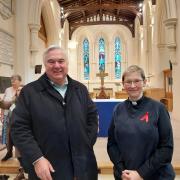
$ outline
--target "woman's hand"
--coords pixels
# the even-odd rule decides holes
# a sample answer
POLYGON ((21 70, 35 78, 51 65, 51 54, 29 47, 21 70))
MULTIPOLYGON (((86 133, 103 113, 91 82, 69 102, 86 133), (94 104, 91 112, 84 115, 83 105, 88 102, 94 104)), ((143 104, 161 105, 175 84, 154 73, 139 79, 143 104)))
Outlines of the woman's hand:
POLYGON ((123 180, 143 180, 143 179, 139 174, 137 171, 133 170, 125 170, 123 171, 122 172, 122 177, 121 175, 122 179, 123 180))

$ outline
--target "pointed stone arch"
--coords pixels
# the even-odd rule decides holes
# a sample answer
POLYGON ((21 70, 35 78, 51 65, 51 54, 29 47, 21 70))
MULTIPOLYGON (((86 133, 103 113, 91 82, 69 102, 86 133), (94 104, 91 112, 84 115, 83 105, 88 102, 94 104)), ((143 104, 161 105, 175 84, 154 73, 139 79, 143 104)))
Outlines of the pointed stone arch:
MULTIPOLYGON (((56 14, 53 11, 52 4, 50 2, 52 1, 49 1, 45 0, 42 7, 42 14, 44 21, 46 29, 47 34, 48 44, 59 44, 59 34, 60 24, 60 20, 56 20, 54 16, 56 14)), ((55 7, 59 9, 59 5, 57 4, 55 7)))
MULTIPOLYGON (((31 27, 35 26, 38 28, 40 28, 40 25, 41 13, 45 24, 46 33, 47 31, 48 44, 59 43, 59 34, 58 30, 60 27, 60 23, 58 27, 58 25, 55 20, 54 15, 53 9, 51 4, 50 1, 46 0, 31 0, 29 6, 30 4, 29 13, 29 23, 30 29, 32 29, 31 27)), ((57 3, 57 8, 59 8, 59 6, 57 3)))
MULTIPOLYGON (((38 33, 40 29, 41 25, 40 23, 41 17, 43 18, 44 22, 45 30, 47 34, 47 45, 52 44, 59 44, 59 34, 58 32, 59 28, 55 20, 55 13, 54 13, 52 8, 53 4, 49 3, 51 2, 47 0, 32 0, 30 1, 29 2, 28 22, 28 23, 30 30, 30 47, 29 47, 31 54, 31 65, 32 67, 35 66, 36 61, 36 57, 39 50, 39 40, 38 33)), ((56 7, 58 7, 59 9, 59 7, 58 3, 56 7)))

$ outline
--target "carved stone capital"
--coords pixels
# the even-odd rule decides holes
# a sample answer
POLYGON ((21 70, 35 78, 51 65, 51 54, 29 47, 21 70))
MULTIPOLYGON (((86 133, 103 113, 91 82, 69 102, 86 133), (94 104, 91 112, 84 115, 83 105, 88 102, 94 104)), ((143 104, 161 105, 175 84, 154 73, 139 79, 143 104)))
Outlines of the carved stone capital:
POLYGON ((30 51, 33 52, 37 52, 38 50, 37 43, 38 45, 38 34, 40 27, 40 25, 38 24, 29 24, 30 32, 30 51))
POLYGON ((177 18, 170 18, 164 21, 165 26, 169 27, 172 26, 176 26, 177 22, 177 18))
POLYGON ((171 50, 176 48, 176 28, 177 18, 171 18, 166 20, 165 19, 164 23, 167 29, 167 35, 168 33, 167 40, 167 48, 171 49, 171 50))
POLYGON ((38 24, 29 24, 29 27, 31 31, 37 31, 38 32, 41 26, 38 24))
POLYGON ((170 18, 164 21, 165 26, 167 29, 167 34, 166 38, 167 36, 166 47, 168 48, 169 54, 169 58, 172 62, 173 64, 177 64, 176 55, 176 30, 177 18, 170 18))
POLYGON ((40 25, 38 24, 29 24, 30 32, 30 44, 31 60, 31 66, 33 67, 35 66, 36 58, 38 51, 39 51, 38 46, 38 34, 40 27, 40 25))

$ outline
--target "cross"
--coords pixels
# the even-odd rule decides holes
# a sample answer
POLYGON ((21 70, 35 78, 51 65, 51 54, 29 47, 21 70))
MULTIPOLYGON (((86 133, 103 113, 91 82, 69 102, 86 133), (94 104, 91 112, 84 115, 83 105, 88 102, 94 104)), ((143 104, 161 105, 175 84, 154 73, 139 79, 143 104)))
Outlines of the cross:
POLYGON ((105 73, 104 70, 101 70, 100 73, 95 74, 97 75, 95 76, 100 77, 101 81, 101 87, 105 86, 104 85, 104 77, 108 76, 108 73, 105 73))

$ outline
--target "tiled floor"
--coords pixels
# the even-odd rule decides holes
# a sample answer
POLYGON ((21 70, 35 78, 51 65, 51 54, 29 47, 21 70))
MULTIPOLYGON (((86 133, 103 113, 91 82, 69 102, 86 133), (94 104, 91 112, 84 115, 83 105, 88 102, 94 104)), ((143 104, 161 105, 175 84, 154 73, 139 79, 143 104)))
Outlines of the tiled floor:
MULTIPOLYGON (((99 175, 98 180, 114 180, 113 176, 111 175, 99 175)), ((176 180, 180 180, 180 176, 178 176, 174 179, 176 180)))
MULTIPOLYGON (((109 175, 103 174, 105 175, 100 175, 98 176, 98 180, 114 180, 113 175, 109 175)), ((10 178, 7 180, 15 180, 13 179, 17 176, 15 175, 10 175, 10 178)), ((178 176, 174 179, 176 180, 180 180, 180 176, 178 176)))

